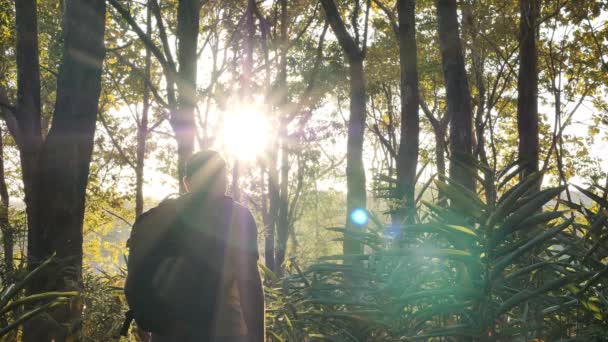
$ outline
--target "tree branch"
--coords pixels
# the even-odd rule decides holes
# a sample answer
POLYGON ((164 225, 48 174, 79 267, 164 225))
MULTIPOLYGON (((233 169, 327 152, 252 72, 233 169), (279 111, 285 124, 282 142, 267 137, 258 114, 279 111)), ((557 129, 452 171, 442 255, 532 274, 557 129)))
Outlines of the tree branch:
POLYGON ((169 64, 173 69, 173 70, 177 70, 170 48, 163 19, 161 13, 157 0, 150 0, 151 10, 154 15, 157 22, 160 37, 165 55, 169 64))
POLYGON ((158 60, 161 65, 166 72, 175 73, 175 67, 170 64, 165 57, 162 52, 154 43, 144 32, 139 26, 130 13, 127 9, 120 4, 119 0, 108 0, 111 5, 117 10, 122 17, 131 27, 146 47, 146 48, 150 50, 158 60))
POLYGON ((99 118, 101 122, 109 136, 111 141, 115 148, 116 148, 123 159, 125 163, 127 163, 131 168, 136 169, 135 165, 133 163, 116 140, 113 134, 111 133, 104 115, 102 111, 100 109, 99 114, 99 118))
POLYGON ((0 115, 4 120, 7 126, 9 132, 15 141, 19 149, 23 148, 22 147, 22 139, 21 132, 19 129, 18 123, 15 116, 15 112, 16 108, 12 105, 9 102, 6 90, 3 86, 0 86, 0 115))
POLYGON ((372 0, 385 14, 388 18, 391 26, 397 38, 398 36, 399 38, 399 27, 393 11, 386 6, 381 0, 372 0))
POLYGON ((348 32, 335 4, 334 0, 321 0, 326 16, 326 18, 330 25, 340 44, 346 53, 349 61, 357 60, 362 58, 361 51, 352 37, 348 32))

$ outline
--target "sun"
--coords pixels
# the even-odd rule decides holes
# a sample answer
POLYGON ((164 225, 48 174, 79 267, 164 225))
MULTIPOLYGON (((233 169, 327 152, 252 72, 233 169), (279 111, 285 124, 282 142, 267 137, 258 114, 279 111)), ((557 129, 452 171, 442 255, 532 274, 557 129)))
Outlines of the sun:
POLYGON ((264 151, 267 146, 267 138, 269 133, 268 120, 258 106, 250 105, 240 105, 226 112, 223 121, 223 126, 221 136, 223 141, 222 142, 230 156, 239 160, 248 161, 253 161, 264 151))

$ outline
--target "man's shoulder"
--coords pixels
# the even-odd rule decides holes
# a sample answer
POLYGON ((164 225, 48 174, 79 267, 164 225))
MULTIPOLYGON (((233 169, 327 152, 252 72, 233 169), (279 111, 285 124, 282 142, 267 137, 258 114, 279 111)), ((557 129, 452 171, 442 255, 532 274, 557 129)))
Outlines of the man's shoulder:
POLYGON ((139 215, 136 219, 136 223, 146 220, 150 218, 164 217, 166 218, 170 213, 172 217, 175 213, 179 197, 168 197, 164 199, 155 206, 151 208, 139 215))
POLYGON ((228 197, 232 202, 233 210, 235 210, 237 213, 248 216, 252 216, 251 211, 246 206, 239 202, 233 200, 232 198, 228 197))

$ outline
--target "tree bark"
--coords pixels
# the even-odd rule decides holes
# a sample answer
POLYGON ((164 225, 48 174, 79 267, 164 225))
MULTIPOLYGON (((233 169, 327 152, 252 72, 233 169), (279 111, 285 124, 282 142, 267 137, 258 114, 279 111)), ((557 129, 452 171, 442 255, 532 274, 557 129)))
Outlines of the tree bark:
MULTIPOLYGON (((365 79, 363 65, 364 55, 357 43, 349 34, 333 0, 321 0, 327 19, 332 29, 347 57, 349 63, 350 103, 350 114, 348 126, 347 147, 347 164, 346 168, 347 186, 347 207, 346 228, 347 232, 362 229, 351 220, 351 214, 356 209, 366 210, 366 203, 365 172, 362 157, 366 112, 366 102, 365 79)), ((357 254, 362 252, 362 245, 345 234, 343 249, 343 254, 357 254)))
MULTIPOLYGON (((101 72, 104 55, 105 1, 67 0, 63 31, 64 37, 63 56, 57 79, 57 91, 55 107, 51 128, 40 151, 39 170, 39 188, 33 204, 38 208, 45 208, 36 213, 36 224, 33 228, 38 243, 31 251, 30 260, 38 261, 47 258, 55 252, 59 260, 64 260, 68 266, 61 275, 49 274, 44 279, 33 284, 30 290, 53 290, 80 289, 82 282, 83 235, 82 226, 84 217, 86 188, 93 145, 101 82, 101 72)), ((29 341, 65 340, 80 314, 80 307, 74 306, 59 308, 55 314, 55 319, 66 328, 58 329, 51 329, 33 325, 25 331, 24 340, 29 341)))
POLYGON ((35 0, 15 1, 15 12, 17 45, 16 49, 17 59, 17 80, 18 84, 17 103, 15 117, 17 124, 17 132, 12 132, 19 146, 28 222, 28 264, 31 269, 41 260, 36 258, 42 248, 40 239, 42 235, 37 231, 38 225, 38 192, 39 170, 38 161, 40 149, 42 143, 41 126, 40 78, 39 67, 39 57, 37 19, 37 8, 35 0))
POLYGON ((277 223, 280 197, 279 188, 279 177, 277 169, 278 141, 275 140, 271 146, 268 155, 268 184, 269 202, 268 222, 266 226, 265 239, 265 260, 266 266, 274 272, 276 272, 275 253, 275 235, 277 223))
POLYGON ((460 39, 456 0, 436 0, 439 29, 439 37, 442 61, 442 65, 446 88, 448 116, 450 114, 450 137, 449 142, 452 161, 450 165, 450 179, 471 190, 475 190, 475 179, 473 174, 467 169, 458 164, 453 160, 464 160, 471 157, 473 141, 472 124, 472 112, 470 102, 470 95, 461 43, 460 39))
POLYGON ((14 268, 13 261, 14 239, 14 233, 9 221, 9 201, 10 199, 7 186, 4 163, 4 135, 1 128, 0 131, 0 200, 1 204, 0 209, 0 229, 2 233, 2 237, 4 257, 4 274, 3 281, 8 284, 12 280, 14 268))
MULTIPOLYGON (((520 162, 523 166, 522 176, 524 177, 538 171, 539 151, 538 106, 538 74, 537 59, 536 36, 536 22, 539 14, 540 6, 540 1, 534 0, 520 0, 520 31, 519 35, 520 45, 520 53, 519 57, 520 63, 518 75, 518 91, 517 118, 519 141, 518 149, 520 162)), ((534 186, 537 191, 540 187, 540 182, 534 186)))
POLYGON ((289 147, 286 123, 281 123, 280 133, 281 139, 281 166, 279 201, 279 205, 277 227, 277 241, 276 256, 275 260, 277 272, 280 277, 283 273, 283 264, 285 260, 286 251, 289 234, 289 198, 288 194, 289 184, 289 147))
MULTIPOLYGON (((280 119, 279 136, 281 140, 280 146, 281 156, 278 217, 277 224, 277 241, 275 261, 278 276, 282 276, 284 267, 284 263, 289 235, 289 195, 288 191, 289 187, 289 148, 287 124, 286 118, 280 119)), ((287 79, 287 62, 288 38, 288 28, 287 1, 281 0, 281 24, 280 31, 281 35, 280 48, 279 82, 280 102, 280 107, 282 108, 283 115, 287 115, 285 107, 288 102, 287 79)))
POLYGON ((397 191, 400 200, 404 200, 405 204, 405 218, 406 222, 413 223, 415 215, 415 194, 416 172, 418 160, 419 136, 419 94, 417 60, 417 49, 415 33, 415 0, 399 0, 398 5, 401 84, 401 124, 400 141, 397 162, 397 178, 398 182, 397 191))
POLYGON ((178 177, 180 192, 185 192, 182 180, 185 175, 185 163, 192 153, 194 149, 194 144, 196 133, 195 118, 194 113, 196 105, 197 47, 198 36, 200 24, 200 16, 201 0, 179 0, 178 4, 177 37, 178 43, 177 52, 179 68, 177 77, 178 101, 178 110, 172 113, 171 123, 175 136, 177 144, 178 164, 178 177))
MULTIPOLYGON (((150 101, 150 90, 147 82, 144 81, 143 94, 143 104, 141 120, 138 124, 137 137, 137 144, 135 170, 136 180, 136 200, 135 213, 136 217, 142 214, 144 206, 143 188, 144 178, 144 169, 146 149, 146 145, 148 133, 148 128, 150 101)), ((150 80, 151 56, 151 52, 147 49, 146 50, 144 73, 144 78, 150 80)), ((149 37, 151 34, 151 10, 148 4, 146 12, 146 33, 149 37)))

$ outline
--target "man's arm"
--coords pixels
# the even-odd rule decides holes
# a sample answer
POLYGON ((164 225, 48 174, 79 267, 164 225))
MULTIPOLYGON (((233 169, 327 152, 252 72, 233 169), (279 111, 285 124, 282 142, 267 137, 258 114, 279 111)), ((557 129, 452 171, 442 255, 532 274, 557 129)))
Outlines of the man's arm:
POLYGON ((258 267, 257 228, 251 214, 247 212, 243 228, 244 228, 242 249, 237 258, 237 282, 244 318, 248 329, 249 341, 256 342, 265 342, 265 319, 264 296, 262 283, 258 267))

